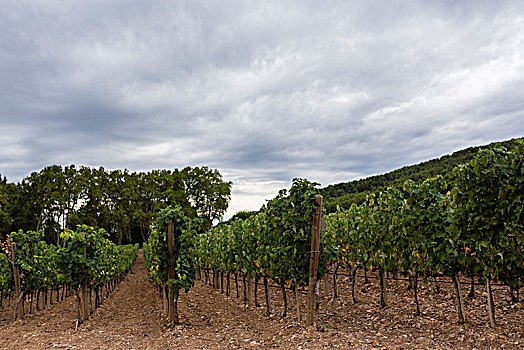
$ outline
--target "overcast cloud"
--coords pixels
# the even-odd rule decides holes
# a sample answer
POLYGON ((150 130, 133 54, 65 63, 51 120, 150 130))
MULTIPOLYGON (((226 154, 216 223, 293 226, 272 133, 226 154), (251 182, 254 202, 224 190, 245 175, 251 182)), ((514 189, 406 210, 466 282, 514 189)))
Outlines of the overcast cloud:
POLYGON ((304 177, 326 185, 377 174, 446 154, 465 147, 524 136, 524 1, 134 1, 128 0, 44 1, 0 0, 0 173, 13 182, 50 164, 71 164, 142 170, 206 165, 220 170, 226 180, 233 180, 233 197, 229 215, 241 209, 257 209, 281 188, 288 187, 293 177, 304 177))

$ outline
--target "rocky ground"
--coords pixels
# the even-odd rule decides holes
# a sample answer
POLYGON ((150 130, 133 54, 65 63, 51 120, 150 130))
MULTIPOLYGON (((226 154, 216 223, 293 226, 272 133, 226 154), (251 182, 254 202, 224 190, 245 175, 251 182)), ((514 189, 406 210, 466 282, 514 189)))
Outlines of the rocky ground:
MULTIPOLYGON (((483 287, 477 286, 475 298, 466 298, 467 324, 458 325, 454 294, 450 284, 443 284, 438 294, 423 283, 420 288, 421 316, 414 316, 414 301, 404 282, 388 281, 387 308, 380 308, 377 279, 366 285, 359 279, 361 303, 353 304, 350 295, 350 284, 344 275, 339 280, 340 296, 335 300, 322 288, 320 310, 316 327, 307 328, 297 321, 293 294, 288 291, 288 316, 282 318, 282 297, 278 288, 270 287, 272 314, 266 314, 264 289, 259 287, 259 307, 248 307, 243 301, 242 283, 240 283, 240 297, 236 299, 236 288, 232 279, 229 297, 199 280, 189 293, 182 293, 179 302, 180 325, 173 328, 167 327, 161 309, 161 300, 156 290, 148 282, 141 250, 132 271, 84 324, 76 328, 76 303, 73 297, 29 315, 23 320, 12 322, 13 308, 5 305, 0 312, 0 349, 236 349, 266 349, 270 348, 289 349, 357 349, 364 348, 387 349, 524 349, 524 303, 511 303, 507 288, 494 287, 497 325, 494 330, 487 326, 486 296, 483 287)), ((305 317, 305 296, 301 296, 302 319, 305 317)), ((464 295, 469 287, 464 285, 464 295)))

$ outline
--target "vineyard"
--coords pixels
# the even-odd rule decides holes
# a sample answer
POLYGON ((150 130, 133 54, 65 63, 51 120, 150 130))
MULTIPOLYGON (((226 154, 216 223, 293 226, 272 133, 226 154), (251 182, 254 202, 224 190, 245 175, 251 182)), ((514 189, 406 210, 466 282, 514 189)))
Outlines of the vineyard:
POLYGON ((103 230, 98 230, 85 226, 79 226, 77 231, 67 230, 61 234, 62 247, 48 244, 42 240, 43 233, 31 231, 27 232, 20 231, 10 234, 4 247, 4 252, 0 253, 0 269, 2 273, 0 283, 0 300, 13 297, 16 301, 15 308, 15 318, 23 319, 26 301, 30 299, 28 312, 33 313, 33 303, 37 311, 45 305, 61 302, 67 293, 74 293, 77 301, 78 319, 78 324, 83 323, 102 301, 105 293, 106 299, 116 285, 128 272, 136 257, 138 249, 138 245, 117 246, 106 238, 107 233, 103 230))
MULTIPOLYGON (((353 204, 349 210, 341 210, 325 217, 325 233, 322 237, 322 251, 316 284, 327 272, 326 266, 331 266, 333 275, 340 265, 351 269, 353 303, 359 302, 356 280, 357 270, 376 271, 379 277, 381 307, 386 307, 386 275, 407 276, 411 282, 416 315, 421 314, 418 299, 418 281, 431 281, 438 291, 439 285, 435 278, 445 276, 451 278, 456 292, 458 320, 463 324, 467 319, 461 288, 461 276, 482 281, 486 288, 490 327, 496 326, 491 283, 497 282, 507 285, 513 302, 518 302, 518 293, 524 274, 524 208, 521 196, 524 191, 524 170, 523 157, 524 147, 521 143, 512 153, 501 149, 480 151, 474 160, 455 169, 455 183, 447 183, 439 176, 418 184, 407 180, 403 191, 391 188, 371 196, 361 205, 353 204)), ((256 287, 259 279, 263 278, 265 287, 269 277, 284 290, 287 280, 294 289, 307 285, 310 249, 310 227, 315 194, 314 185, 304 180, 295 180, 288 196, 284 190, 263 208, 260 213, 247 219, 220 226, 198 237, 196 254, 199 260, 199 266, 219 274, 222 283, 223 275, 242 273, 244 280, 254 278, 256 287)), ((283 292, 283 303, 288 302, 283 292)))
MULTIPOLYGON (((406 181, 402 189, 389 188, 369 196, 363 203, 322 216, 322 201, 317 184, 303 179, 294 179, 290 190, 282 190, 257 213, 249 213, 202 232, 202 220, 188 215, 181 206, 173 205, 159 211, 135 266, 140 276, 126 278, 123 284, 132 284, 140 300, 132 306, 138 312, 147 306, 147 316, 121 314, 128 322, 148 322, 161 340, 136 340, 129 331, 129 337, 146 347, 189 346, 196 348, 238 348, 297 347, 314 348, 404 346, 411 348, 484 347, 500 346, 519 349, 524 339, 524 314, 519 291, 524 281, 524 205, 521 197, 524 192, 524 144, 520 143, 511 151, 501 148, 481 150, 473 160, 454 169, 452 182, 439 176, 419 182, 406 181), (248 337, 243 335, 246 327, 256 329, 248 337)), ((18 313, 35 298, 37 310, 41 294, 47 300, 68 292, 75 296, 79 324, 88 320, 89 308, 99 306, 103 294, 115 289, 116 283, 126 275, 137 255, 138 246, 115 246, 105 236, 104 231, 81 226, 75 231, 67 231, 61 235, 62 247, 47 245, 37 232, 16 232, 11 234, 0 257, 2 299, 15 296, 18 313)), ((132 303, 133 296, 121 292, 114 303, 132 303)))

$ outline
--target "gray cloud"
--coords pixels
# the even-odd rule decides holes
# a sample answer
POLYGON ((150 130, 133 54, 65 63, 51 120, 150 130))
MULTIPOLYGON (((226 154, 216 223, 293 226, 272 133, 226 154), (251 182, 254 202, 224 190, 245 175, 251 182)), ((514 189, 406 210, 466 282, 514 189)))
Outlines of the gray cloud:
POLYGON ((138 170, 204 165, 218 168, 234 185, 231 211, 256 209, 294 177, 305 177, 326 185, 379 173, 446 154, 465 147, 524 135, 524 105, 521 94, 524 89, 524 5, 518 1, 451 1, 426 3, 415 1, 282 1, 154 1, 78 1, 3 1, 0 14, 0 172, 14 182, 48 164, 81 164, 138 170))

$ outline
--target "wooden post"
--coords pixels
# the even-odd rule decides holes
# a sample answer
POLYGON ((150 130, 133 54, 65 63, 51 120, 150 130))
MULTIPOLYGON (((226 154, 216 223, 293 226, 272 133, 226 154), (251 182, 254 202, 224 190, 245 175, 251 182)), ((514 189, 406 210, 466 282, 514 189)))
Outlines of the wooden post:
POLYGON ((461 324, 465 324, 463 323, 467 322, 464 305, 462 293, 461 289, 460 280, 458 273, 453 273, 451 277, 454 285, 457 298, 457 306, 458 310, 459 322, 461 324))
POLYGON ((268 280, 266 276, 264 275, 264 285, 266 304, 267 314, 269 315, 271 314, 270 301, 268 286, 268 280))
POLYGON ((380 304, 382 308, 385 308, 386 306, 386 280, 384 274, 384 270, 382 266, 379 266, 380 287, 380 304))
POLYGON ((280 284, 282 294, 283 298, 283 312, 282 316, 283 318, 287 316, 287 298, 285 288, 285 281, 282 280, 280 284))
POLYGON ((340 265, 341 264, 336 263, 332 265, 333 273, 332 271, 333 277, 333 296, 332 300, 337 299, 338 295, 338 291, 337 276, 337 272, 340 265))
MULTIPOLYGON (((82 287, 81 308, 83 316, 83 320, 85 321, 89 319, 89 313, 88 294, 87 281, 87 277, 83 277, 82 287)), ((87 252, 85 247, 84 250, 84 256, 87 256, 87 252)), ((85 238, 86 234, 83 232, 81 233, 85 240, 85 238)))
POLYGON ((17 247, 14 241, 11 245, 11 258, 13 270, 13 274, 15 286, 15 300, 19 301, 17 304, 17 309, 15 310, 16 314, 16 319, 23 319, 24 317, 23 302, 20 301, 19 300, 21 295, 21 284, 19 270, 18 266, 15 263, 17 247))
POLYGON ((494 304, 491 285, 491 276, 488 278, 486 278, 486 283, 487 301, 488 307, 489 323, 491 328, 495 328, 496 324, 495 323, 495 313, 494 304))
POLYGON ((295 297, 296 314, 297 318, 297 322, 299 322, 300 323, 302 319, 301 318, 300 299, 299 292, 300 294, 300 292, 296 284, 293 285, 293 286, 295 297))
POLYGON ((359 300, 357 280, 357 272, 359 268, 358 266, 354 266, 351 271, 352 283, 352 299, 354 304, 359 303, 360 300, 359 300))
POLYGON ((246 304, 248 301, 247 293, 247 289, 246 278, 247 274, 246 272, 242 272, 243 286, 243 300, 246 304))
POLYGON ((418 286, 418 272, 415 267, 412 272, 411 270, 410 273, 412 275, 413 285, 413 290, 416 307, 415 314, 417 316, 421 315, 420 314, 420 308, 418 298, 418 290, 417 292, 418 286))
POLYGON ((315 312, 318 312, 320 304, 320 291, 321 279, 318 279, 316 283, 315 292, 315 312))
POLYGON ((329 278, 328 280, 329 275, 327 272, 324 276, 324 288, 326 296, 329 296, 330 294, 329 278))
POLYGON ((162 302, 164 316, 168 316, 168 299, 166 291, 167 287, 168 286, 163 286, 162 288, 161 286, 162 302))
POLYGON ((236 298, 239 298, 240 296, 239 292, 238 279, 238 274, 239 273, 235 272, 235 276, 236 292, 236 298))
POLYGON ((307 311, 306 326, 309 326, 313 325, 315 316, 314 314, 315 310, 315 289, 317 278, 319 258, 321 221, 322 207, 322 195, 316 195, 315 199, 318 204, 318 206, 313 216, 312 233, 310 260, 309 280, 308 289, 307 311))
POLYGON ((251 272, 248 272, 247 275, 247 302, 248 306, 252 306, 253 296, 252 283, 252 276, 251 272))
POLYGON ((226 282, 226 296, 228 296, 229 298, 230 292, 230 271, 227 271, 226 276, 227 281, 226 282))
MULTIPOLYGON (((168 247, 170 254, 170 262, 168 272, 168 280, 174 279, 174 262, 172 256, 172 252, 174 244, 174 223, 171 219, 168 226, 168 247)), ((169 324, 173 324, 175 320, 174 291, 173 287, 169 287, 168 296, 168 320, 169 324)))

